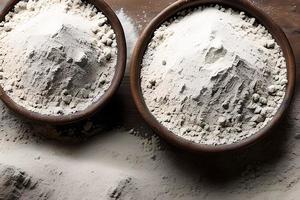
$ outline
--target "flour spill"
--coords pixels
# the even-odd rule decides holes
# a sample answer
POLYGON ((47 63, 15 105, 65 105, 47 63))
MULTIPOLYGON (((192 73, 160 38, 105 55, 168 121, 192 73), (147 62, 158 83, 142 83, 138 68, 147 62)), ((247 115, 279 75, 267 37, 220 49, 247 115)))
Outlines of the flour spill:
POLYGON ((123 27, 125 34, 127 46, 127 62, 131 61, 130 60, 130 56, 134 47, 136 41, 138 37, 138 31, 134 21, 131 17, 127 15, 123 8, 121 9, 116 11, 116 13, 123 27))

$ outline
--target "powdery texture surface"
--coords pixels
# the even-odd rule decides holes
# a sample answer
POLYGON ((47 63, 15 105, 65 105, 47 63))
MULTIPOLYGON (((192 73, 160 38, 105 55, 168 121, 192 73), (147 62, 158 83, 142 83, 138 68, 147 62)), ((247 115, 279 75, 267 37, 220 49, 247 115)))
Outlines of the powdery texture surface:
POLYGON ((0 163, 0 199, 7 200, 30 199, 48 199, 48 195, 50 194, 50 190, 48 191, 46 185, 42 183, 42 180, 36 180, 25 172, 12 166, 6 165, 1 165, 0 163))
POLYGON ((197 143, 212 145, 232 144, 249 137, 265 126, 272 118, 281 104, 284 97, 287 81, 287 73, 286 64, 281 49, 268 32, 265 27, 256 23, 255 19, 247 17, 243 12, 239 13, 231 9, 227 9, 217 6, 183 11, 168 22, 164 23, 155 33, 153 38, 149 44, 142 63, 141 84, 145 101, 149 109, 159 122, 174 133, 184 138, 197 143))
MULTIPOLYGON (((127 131, 123 130, 99 131, 96 125, 91 126, 86 132, 98 134, 85 143, 70 145, 54 142, 34 136, 38 134, 36 125, 27 124, 10 114, 6 107, 0 102, 0 128, 0 175, 0 196, 7 200, 35 200, 42 199, 56 200, 60 199, 71 200, 80 200, 84 199, 93 200, 109 200, 113 199, 122 200, 128 199, 137 200, 143 199, 148 200, 196 200, 201 199, 206 200, 233 200, 246 199, 259 200, 263 199, 282 200, 298 200, 300 185, 300 158, 299 154, 300 146, 296 136, 294 137, 289 133, 297 131, 297 127, 290 129, 283 129, 287 134, 278 134, 276 140, 271 140, 252 150, 237 153, 232 155, 212 158, 199 157, 194 159, 186 154, 170 149, 149 131, 127 131)), ((69 127, 70 134, 80 134, 80 128, 76 125, 69 127)), ((43 132, 52 132, 48 127, 43 126, 43 132)))
POLYGON ((117 48, 114 31, 108 23, 106 18, 102 13, 98 12, 94 6, 77 1, 57 0, 45 0, 33 1, 31 0, 27 2, 21 1, 15 6, 14 11, 6 15, 5 22, 0 23, 0 58, 1 62, 0 75, 0 82, 4 89, 15 102, 29 110, 47 115, 68 115, 85 109, 100 98, 109 87, 113 78, 114 74, 117 57, 117 48))
POLYGON ((118 17, 122 24, 125 34, 127 46, 127 61, 129 64, 130 60, 130 56, 137 40, 138 36, 138 31, 136 25, 135 27, 135 23, 131 17, 127 15, 123 8, 117 10, 116 13, 118 17))

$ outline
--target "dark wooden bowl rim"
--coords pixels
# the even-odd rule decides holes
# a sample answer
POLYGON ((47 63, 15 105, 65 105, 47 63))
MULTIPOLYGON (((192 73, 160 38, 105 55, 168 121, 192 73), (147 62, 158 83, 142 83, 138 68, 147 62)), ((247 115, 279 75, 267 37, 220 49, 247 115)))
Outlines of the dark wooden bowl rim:
POLYGON ((184 150, 194 153, 221 153, 239 150, 247 147, 255 143, 271 133, 282 118, 291 102, 295 86, 295 76, 296 72, 294 55, 289 42, 286 36, 279 26, 270 18, 257 8, 247 1, 243 0, 179 0, 165 9, 156 17, 152 21, 145 29, 141 35, 135 47, 131 62, 131 69, 130 73, 131 77, 131 90, 136 107, 143 118, 157 134, 171 144, 184 150), (146 49, 153 36, 155 30, 160 27, 161 24, 169 19, 178 12, 186 9, 208 4, 218 4, 238 10, 243 11, 250 16, 252 16, 268 29, 282 49, 285 58, 286 58, 288 74, 288 83, 286 93, 283 102, 272 120, 263 128, 254 135, 248 138, 233 144, 221 145, 216 146, 199 144, 189 141, 175 134, 170 131, 160 123, 155 118, 148 109, 144 101, 141 89, 140 80, 141 62, 146 49))
MULTIPOLYGON (((123 78, 126 66, 126 44, 124 32, 121 24, 118 18, 114 12, 109 6, 109 5, 102 0, 87 0, 85 1, 93 5, 107 17, 110 24, 114 30, 116 34, 116 39, 118 48, 116 70, 111 85, 101 98, 86 109, 82 111, 73 114, 60 116, 44 115, 28 110, 14 102, 5 92, 0 85, 0 98, 11 110, 27 119, 34 121, 45 123, 58 125, 74 123, 90 117, 98 111, 102 109, 111 99, 116 92, 120 85, 123 78)), ((0 21, 3 21, 4 17, 9 11, 13 9, 14 5, 21 0, 11 0, 8 4, 2 11, 0 14, 0 21)))

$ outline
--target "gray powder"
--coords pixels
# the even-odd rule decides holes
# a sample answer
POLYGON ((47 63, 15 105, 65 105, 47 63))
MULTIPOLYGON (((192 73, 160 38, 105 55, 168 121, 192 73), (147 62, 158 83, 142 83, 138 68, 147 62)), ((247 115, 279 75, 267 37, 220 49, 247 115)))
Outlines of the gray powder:
POLYGON ((287 82, 286 65, 281 49, 266 29, 261 25, 256 23, 255 19, 247 17, 243 12, 239 13, 230 9, 224 9, 218 5, 214 7, 200 8, 181 12, 172 20, 163 24, 155 33, 144 56, 141 75, 141 81, 144 98, 149 109, 160 123, 177 135, 194 142, 203 144, 214 145, 231 144, 249 137, 265 126, 272 118, 281 104, 284 96, 287 82))
POLYGON ((0 32, 0 53, 1 67, 0 82, 4 89, 15 102, 29 110, 47 115, 68 115, 85 109, 100 98, 109 87, 114 75, 115 68, 117 57, 117 47, 114 31, 108 23, 106 17, 93 6, 89 4, 85 4, 80 1, 38 0, 40 1, 21 1, 16 5, 13 13, 11 12, 5 17, 6 21, 1 23, 0 32))

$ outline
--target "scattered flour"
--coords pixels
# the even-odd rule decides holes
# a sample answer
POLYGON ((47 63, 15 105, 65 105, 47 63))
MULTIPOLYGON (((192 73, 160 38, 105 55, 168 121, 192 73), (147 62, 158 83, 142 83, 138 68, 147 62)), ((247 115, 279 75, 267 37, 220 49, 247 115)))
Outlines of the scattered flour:
POLYGON ((138 37, 138 31, 132 18, 131 18, 125 13, 123 8, 120 8, 122 9, 116 11, 116 13, 119 19, 122 24, 125 33, 127 48, 127 59, 128 63, 130 59, 130 56, 135 45, 135 43, 138 37))
POLYGON ((9 166, 0 164, 0 199, 7 200, 30 199, 47 199, 49 194, 49 190, 48 192, 46 188, 43 184, 43 189, 40 188, 40 184, 41 180, 36 180, 25 172, 18 169, 13 166, 9 166))
MULTIPOLYGON (((286 134, 280 134, 272 140, 262 145, 253 152, 242 151, 230 156, 224 155, 216 159, 206 158, 198 158, 192 159, 187 155, 169 149, 157 136, 148 131, 146 137, 142 136, 147 133, 135 130, 128 131, 120 130, 114 130, 107 132, 98 132, 96 137, 91 138, 87 143, 65 144, 51 142, 41 138, 38 145, 35 141, 28 140, 29 144, 24 144, 25 139, 14 141, 5 139, 18 136, 17 130, 11 129, 8 136, 4 137, 4 132, 0 132, 0 189, 0 198, 10 196, 14 199, 31 200, 45 199, 52 200, 62 199, 79 200, 86 199, 90 200, 97 199, 109 200, 114 199, 151 200, 155 199, 160 200, 196 200, 200 199, 215 200, 250 199, 254 200, 267 199, 281 200, 286 199, 298 199, 299 193, 300 167, 299 154, 300 145, 292 138, 288 146, 281 151, 277 142, 281 143, 286 134), (279 152, 285 155, 277 157, 271 156, 279 152), (26 183, 31 182, 30 186, 26 183)), ((8 114, 12 119, 7 119, 0 121, 7 127, 14 117, 8 114)), ((28 135, 37 134, 33 129, 28 135)), ((0 103, 0 109, 8 109, 0 103)), ((45 131, 49 131, 46 127, 45 131)))
POLYGON ((237 12, 230 9, 226 9, 217 5, 212 7, 200 8, 180 12, 177 16, 162 25, 155 33, 153 38, 149 44, 142 63, 141 84, 145 101, 149 109, 159 122, 174 133, 184 138, 197 143, 212 145, 218 145, 235 143, 254 134, 271 120, 283 100, 287 83, 287 72, 285 60, 281 49, 266 29, 252 18, 247 17, 244 12, 237 12))
POLYGON ((4 21, 0 25, 0 58, 1 62, 0 75, 0 82, 4 89, 15 102, 27 109, 36 112, 47 115, 68 115, 85 109, 100 98, 109 87, 114 75, 115 68, 117 57, 117 47, 114 31, 108 23, 107 18, 92 5, 83 3, 79 0, 74 0, 70 1, 64 0, 30 0, 28 1, 21 1, 15 6, 14 11, 7 14, 4 21))

